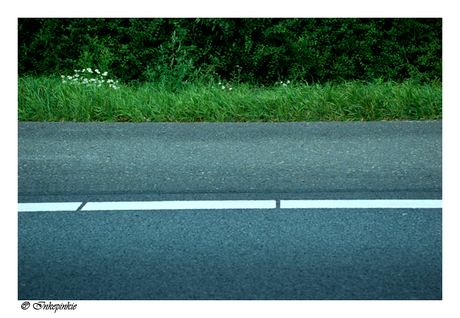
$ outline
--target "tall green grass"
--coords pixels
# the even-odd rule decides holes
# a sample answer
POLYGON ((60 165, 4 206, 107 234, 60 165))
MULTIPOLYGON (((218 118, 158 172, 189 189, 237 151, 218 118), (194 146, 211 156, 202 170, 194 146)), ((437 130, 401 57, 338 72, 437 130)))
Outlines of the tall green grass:
POLYGON ((302 83, 279 83, 271 87, 256 87, 245 84, 237 84, 231 88, 219 83, 184 83, 182 88, 173 91, 168 86, 152 83, 143 83, 136 85, 119 85, 120 89, 115 90, 107 87, 89 87, 63 84, 60 78, 40 77, 21 77, 18 84, 18 121, 65 121, 88 122, 94 121, 117 122, 243 122, 342 121, 419 120, 442 120, 442 83, 437 80, 424 85, 411 80, 400 83, 377 81, 373 83, 366 83, 358 81, 335 84, 330 83, 309 85, 302 83))

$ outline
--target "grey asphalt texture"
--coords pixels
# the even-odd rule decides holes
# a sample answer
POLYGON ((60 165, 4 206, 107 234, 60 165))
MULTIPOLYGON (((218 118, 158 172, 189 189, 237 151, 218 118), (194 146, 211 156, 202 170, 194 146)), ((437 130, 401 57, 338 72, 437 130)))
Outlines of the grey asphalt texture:
POLYGON ((441 168, 442 160, 442 122, 338 122, 334 123, 159 123, 155 124, 101 123, 19 123, 18 160, 19 180, 18 194, 20 202, 85 200, 102 201, 117 198, 155 200, 175 197, 225 199, 242 198, 271 199, 275 196, 280 199, 331 198, 383 199, 414 198, 440 198, 442 182, 441 168))
MULTIPOLYGON (((442 209, 277 209, 266 210, 231 210, 26 212, 18 214, 18 299, 107 300, 217 299, 304 299, 313 300, 344 299, 442 299, 442 209)), ((72 202, 160 200, 321 199, 442 199, 442 122, 353 122, 341 123, 18 123, 18 202, 72 202)))

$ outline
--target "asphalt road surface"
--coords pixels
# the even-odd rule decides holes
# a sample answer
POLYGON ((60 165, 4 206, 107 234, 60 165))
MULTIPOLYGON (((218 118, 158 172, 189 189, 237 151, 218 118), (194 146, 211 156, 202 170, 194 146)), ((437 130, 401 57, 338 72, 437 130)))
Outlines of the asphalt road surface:
POLYGON ((18 300, 72 300, 255 299, 350 300, 355 299, 440 300, 442 295, 442 122, 352 122, 342 123, 18 123, 18 300), (312 202, 321 206, 308 206, 312 202))

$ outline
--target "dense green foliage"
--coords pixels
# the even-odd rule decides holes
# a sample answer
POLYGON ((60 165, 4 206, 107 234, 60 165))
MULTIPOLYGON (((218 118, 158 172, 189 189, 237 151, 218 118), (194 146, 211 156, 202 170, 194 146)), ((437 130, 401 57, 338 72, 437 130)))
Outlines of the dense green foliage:
POLYGON ((19 75, 56 76, 73 74, 75 69, 96 68, 109 72, 110 76, 125 82, 161 82, 171 89, 186 83, 212 80, 259 85, 271 85, 277 81, 296 80, 310 83, 343 82, 349 80, 373 81, 377 79, 400 82, 410 78, 422 82, 427 82, 435 79, 442 80, 442 19, 262 19, 192 19, 188 18, 168 19, 163 18, 147 19, 47 19, 21 18, 18 22, 18 33, 19 75))
POLYGON ((64 84, 60 78, 40 77, 21 77, 18 86, 18 121, 118 121, 141 122, 241 122, 344 121, 411 120, 442 120, 442 84, 438 81, 422 84, 412 80, 406 80, 401 83, 376 81, 371 83, 355 81, 338 84, 308 84, 295 82, 277 83, 269 87, 255 87, 245 83, 233 85, 192 84, 184 85, 180 90, 173 92, 167 86, 148 82, 132 85, 121 84, 115 88, 107 81, 101 84, 82 81, 68 81, 64 84))

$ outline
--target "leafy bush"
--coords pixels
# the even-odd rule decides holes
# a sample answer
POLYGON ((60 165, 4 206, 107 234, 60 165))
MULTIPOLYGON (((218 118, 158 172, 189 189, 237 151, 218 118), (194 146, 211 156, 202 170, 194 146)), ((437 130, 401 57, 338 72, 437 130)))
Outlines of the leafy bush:
POLYGON ((193 81, 224 81, 245 82, 258 85, 270 85, 280 80, 295 79, 308 82, 342 82, 348 80, 361 80, 370 82, 379 78, 401 82, 409 78, 424 82, 436 79, 442 80, 442 19, 436 19, 198 19, 179 18, 172 19, 47 19, 24 18, 18 20, 19 42, 19 75, 57 75, 71 72, 75 69, 87 67, 106 70, 117 78, 132 82, 148 81, 160 83, 172 90, 176 90, 193 81))

